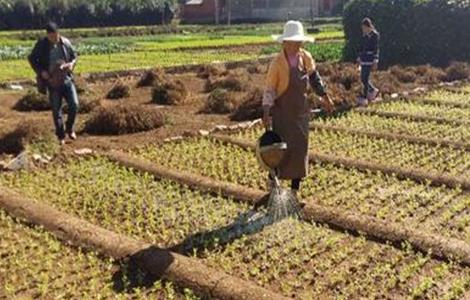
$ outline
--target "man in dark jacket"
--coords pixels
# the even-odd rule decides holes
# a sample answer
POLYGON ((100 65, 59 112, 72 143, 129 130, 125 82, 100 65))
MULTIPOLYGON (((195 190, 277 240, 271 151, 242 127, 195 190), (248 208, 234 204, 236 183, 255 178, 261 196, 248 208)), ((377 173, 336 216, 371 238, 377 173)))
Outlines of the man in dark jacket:
POLYGON ((37 75, 38 87, 39 91, 43 93, 49 92, 49 98, 52 108, 56 133, 61 145, 65 144, 66 133, 74 141, 77 137, 74 128, 75 121, 78 110, 78 98, 75 85, 73 79, 72 73, 77 61, 77 55, 69 40, 61 36, 57 24, 50 22, 46 26, 47 37, 39 39, 28 58, 31 66, 37 75), (62 100, 64 97, 68 106, 68 116, 64 129, 64 123, 62 113, 62 100))

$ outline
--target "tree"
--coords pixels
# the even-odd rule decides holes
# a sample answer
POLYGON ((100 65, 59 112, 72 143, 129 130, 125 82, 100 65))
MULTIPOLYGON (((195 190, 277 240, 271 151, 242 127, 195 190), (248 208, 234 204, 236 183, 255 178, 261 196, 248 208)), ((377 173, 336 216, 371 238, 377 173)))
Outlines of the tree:
POLYGON ((83 27, 124 25, 150 25, 162 23, 169 23, 173 16, 173 10, 177 5, 179 0, 0 0, 0 28, 5 29, 14 29, 43 28, 45 22, 52 19, 64 27, 83 27))
POLYGON ((220 1, 218 0, 214 0, 215 12, 215 21, 216 25, 219 25, 220 21, 220 1))
POLYGON ((232 14, 232 0, 227 0, 227 23, 230 27, 231 24, 232 14))

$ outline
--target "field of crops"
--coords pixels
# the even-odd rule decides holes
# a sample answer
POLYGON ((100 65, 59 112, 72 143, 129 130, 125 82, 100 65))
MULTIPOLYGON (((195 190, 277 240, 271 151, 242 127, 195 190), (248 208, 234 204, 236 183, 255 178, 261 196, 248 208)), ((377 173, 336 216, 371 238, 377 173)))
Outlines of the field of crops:
MULTIPOLYGON (((465 209, 470 202, 470 194, 464 193, 459 189, 449 189, 400 180, 395 177, 381 174, 367 173, 325 164, 312 164, 310 170, 311 176, 304 184, 301 191, 302 198, 313 198, 315 202, 327 206, 340 207, 347 210, 356 208, 362 213, 395 222, 412 223, 419 227, 435 229, 454 237, 462 237, 462 229, 470 242, 470 236, 467 232, 467 220, 465 209), (454 226, 446 228, 450 218, 460 219, 454 226), (357 196, 353 199, 350 194, 351 190, 357 191, 357 196)), ((166 144, 161 147, 147 147, 137 150, 136 155, 161 165, 167 166, 173 169, 188 171, 210 177, 218 180, 231 182, 258 189, 264 189, 266 185, 266 179, 262 172, 259 168, 253 168, 257 163, 253 153, 239 147, 205 139, 192 140, 194 141, 179 142, 175 145, 166 144)))
POLYGON ((391 103, 386 103, 379 106, 377 108, 384 112, 403 112, 415 114, 421 114, 432 117, 442 117, 451 120, 470 120, 470 111, 457 108, 450 107, 446 107, 441 105, 424 105, 418 102, 409 103, 389 102, 391 103))
MULTIPOLYGON (((399 297, 410 294, 416 297, 424 297, 452 299, 462 294, 463 290, 470 282, 470 273, 456 264, 440 262, 413 251, 405 244, 399 249, 342 233, 318 225, 292 220, 285 220, 251 236, 246 236, 227 245, 217 246, 217 236, 207 235, 216 240, 205 239, 205 243, 216 245, 206 250, 202 249, 194 254, 209 265, 240 277, 248 279, 288 296, 304 299, 319 297, 399 297)), ((30 174, 25 173, 6 177, 4 184, 19 188, 24 194, 48 201, 55 206, 98 224, 131 235, 137 236, 161 245, 170 245, 180 242, 181 238, 197 232, 215 229, 228 224, 245 207, 232 204, 230 200, 219 197, 214 198, 189 191, 184 187, 165 181, 155 181, 147 175, 138 175, 98 158, 67 162, 67 165, 30 174), (60 189, 50 181, 59 180, 64 183, 60 189)), ((162 290, 167 294, 171 286, 162 290)), ((162 289, 158 283, 156 289, 162 289)))
MULTIPOLYGON (((273 44, 270 34, 278 32, 282 28, 282 24, 275 24, 279 27, 274 31, 272 23, 255 30, 243 27, 238 30, 228 28, 224 31, 210 32, 200 32, 192 33, 185 31, 180 34, 163 34, 132 36, 92 36, 81 38, 71 39, 81 56, 77 69, 77 73, 85 73, 124 70, 138 68, 167 67, 165 66, 209 63, 217 61, 224 62, 258 58, 263 55, 270 54, 274 51, 278 51, 276 47, 265 47, 273 44), (249 46, 254 47, 249 51, 242 51, 239 47, 249 46), (203 54, 199 49, 206 49, 203 54), (267 34, 268 27, 271 32, 267 34)), ((5 34, 0 33, 0 68, 4 71, 0 76, 0 81, 29 78, 34 76, 25 59, 31 50, 35 40, 27 40, 21 39, 13 33, 5 34)), ((317 41, 322 43, 309 48, 317 57, 318 61, 336 61, 341 58, 343 45, 340 41, 345 37, 341 28, 328 26, 329 27, 320 27, 320 31, 314 35, 317 41), (326 42, 330 40, 337 41, 331 44, 326 42)), ((75 32, 68 32, 75 37, 75 32)), ((67 36, 67 30, 63 35, 67 36)))
MULTIPOLYGON (((464 150, 452 149, 442 146, 434 146, 414 144, 404 141, 395 141, 341 132, 337 132, 326 130, 314 130, 310 136, 310 150, 320 154, 337 156, 351 159, 368 161, 376 164, 389 165, 396 167, 418 169, 428 172, 439 173, 447 173, 454 176, 470 179, 470 153, 464 150)), ((245 132, 239 135, 240 138, 254 141, 262 133, 262 128, 248 132, 245 132)), ((399 106, 405 104, 396 104, 399 106)))
POLYGON ((457 142, 468 142, 470 139, 470 127, 466 125, 460 125, 444 124, 431 121, 424 126, 421 122, 406 120, 395 118, 383 118, 379 116, 370 116, 353 112, 352 112, 340 118, 325 120, 318 120, 313 124, 337 126, 343 128, 351 128, 365 130, 371 132, 384 132, 401 135, 409 135, 428 138, 435 138, 457 142))
POLYGON ((40 228, 29 227, 9 217, 4 211, 0 209, 0 228, 2 235, 0 242, 0 280, 2 284, 0 291, 0 298, 5 299, 31 299, 36 298, 73 299, 97 298, 104 299, 146 299, 150 298, 183 299, 198 299, 188 290, 178 290, 170 283, 156 282, 153 287, 139 290, 138 288, 131 293, 125 292, 130 282, 123 277, 119 279, 113 279, 113 275, 119 269, 115 262, 110 259, 104 258, 95 253, 65 246, 51 234, 40 228), (122 290, 122 293, 115 293, 122 290))
MULTIPOLYGON (((166 248, 174 249, 201 261, 213 268, 250 281, 284 296, 305 299, 466 299, 470 296, 470 269, 461 264, 458 259, 443 260, 416 250, 407 242, 395 244, 304 220, 286 219, 266 227, 257 227, 245 235, 231 236, 227 229, 250 211, 250 205, 225 196, 221 191, 207 193, 197 184, 190 186, 167 179, 158 179, 147 173, 123 167, 101 155, 79 158, 71 157, 33 171, 0 174, 0 185, 14 189, 24 195, 49 204, 65 212, 110 230, 166 248)), ((438 174, 462 182, 470 182, 470 156, 468 149, 432 143, 425 139, 440 139, 457 143, 466 143, 470 134, 468 127, 450 122, 469 118, 470 109, 455 106, 455 102, 469 103, 468 87, 457 91, 434 92, 422 98, 440 102, 396 101, 373 105, 373 110, 380 112, 393 112, 448 119, 449 123, 419 120, 410 121, 354 111, 329 118, 312 120, 310 136, 310 151, 315 155, 327 159, 310 161, 310 175, 303 184, 300 195, 306 202, 386 222, 440 237, 454 239, 470 245, 470 193, 467 186, 450 186, 434 179, 422 180, 406 177, 406 170, 418 171, 426 175, 438 174), (379 169, 366 169, 348 165, 347 161, 362 161, 379 169), (402 139, 400 135, 423 138, 419 143, 409 139, 402 139), (381 172, 379 168, 392 168, 396 173, 381 172), (334 159, 343 159, 347 163, 337 164, 334 159), (372 133, 384 133, 383 138, 372 133), (364 130, 360 134, 351 129, 364 130), (393 139, 384 134, 397 135, 393 139)), ((93 294, 102 297, 160 297, 164 299, 195 298, 191 291, 174 287, 171 283, 158 281, 150 288, 142 288, 129 292, 117 292, 111 277, 117 268, 116 263, 94 253, 64 246, 51 235, 38 228, 30 228, 0 212, 0 224, 7 238, 0 241, 0 279, 8 273, 6 284, 0 290, 0 295, 16 296, 86 297, 93 294)), ((185 171, 198 178, 202 176, 215 180, 257 190, 266 190, 266 174, 258 166, 253 149, 214 136, 186 138, 182 140, 136 147, 127 153, 132 157, 142 159, 167 170, 185 171)), ((230 134, 233 139, 253 143, 264 129, 255 127, 230 134)))

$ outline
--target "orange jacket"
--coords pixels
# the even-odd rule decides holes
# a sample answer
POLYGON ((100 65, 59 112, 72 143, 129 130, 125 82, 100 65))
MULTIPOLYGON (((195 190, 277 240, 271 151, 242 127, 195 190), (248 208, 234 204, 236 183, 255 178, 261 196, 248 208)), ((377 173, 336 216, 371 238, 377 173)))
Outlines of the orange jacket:
MULTIPOLYGON (((267 105, 272 106, 274 102, 275 98, 283 94, 288 88, 289 81, 290 77, 290 67, 285 54, 284 51, 282 51, 274 58, 269 67, 267 76, 266 81, 266 90, 265 95, 263 98, 263 105, 267 105)), ((310 76, 315 70, 315 62, 312 56, 308 51, 301 49, 300 52, 300 60, 298 66, 300 70, 306 70, 310 76)))

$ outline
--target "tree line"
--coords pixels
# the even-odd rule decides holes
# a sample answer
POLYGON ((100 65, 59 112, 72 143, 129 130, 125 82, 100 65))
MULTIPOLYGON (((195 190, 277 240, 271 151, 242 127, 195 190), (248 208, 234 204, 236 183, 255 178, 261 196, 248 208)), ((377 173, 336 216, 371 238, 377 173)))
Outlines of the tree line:
POLYGON ((49 21, 55 21, 63 27, 73 28, 80 27, 117 26, 140 25, 152 25, 165 23, 169 23, 173 17, 173 13, 177 0, 0 0, 0 29, 36 29, 43 28, 45 23, 49 21))
POLYGON ((359 24, 364 17, 371 17, 381 34, 381 65, 385 66, 397 64, 409 65, 430 63, 434 65, 443 66, 447 65, 452 61, 465 61, 470 62, 470 0, 352 0, 346 5, 343 20, 346 39, 345 58, 352 61, 356 59, 362 36, 359 24))

